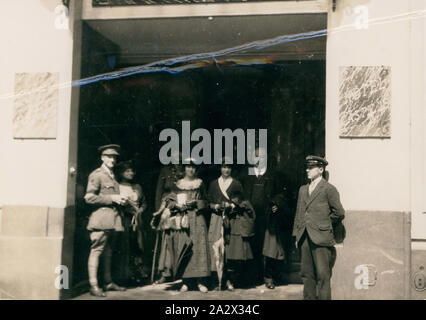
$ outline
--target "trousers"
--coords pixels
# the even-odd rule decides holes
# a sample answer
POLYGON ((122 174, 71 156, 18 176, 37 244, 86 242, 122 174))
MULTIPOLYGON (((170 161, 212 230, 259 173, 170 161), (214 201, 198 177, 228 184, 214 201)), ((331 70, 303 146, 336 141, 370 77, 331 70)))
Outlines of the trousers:
POLYGON ((280 281, 280 275, 283 263, 283 260, 279 260, 264 256, 264 279, 266 284, 269 283, 275 283, 280 281))
POLYGON ((113 243, 115 238, 115 231, 91 231, 90 234, 91 244, 91 248, 88 261, 88 266, 89 282, 91 286, 98 286, 98 280, 97 276, 100 258, 102 254, 103 260, 103 273, 104 283, 108 284, 112 282, 111 272, 112 254, 113 243))
POLYGON ((332 274, 332 269, 336 260, 336 251, 334 247, 319 246, 313 243, 306 231, 305 232, 301 239, 301 278, 302 276, 304 286, 303 293, 305 300, 331 300, 331 289, 330 282, 332 274))

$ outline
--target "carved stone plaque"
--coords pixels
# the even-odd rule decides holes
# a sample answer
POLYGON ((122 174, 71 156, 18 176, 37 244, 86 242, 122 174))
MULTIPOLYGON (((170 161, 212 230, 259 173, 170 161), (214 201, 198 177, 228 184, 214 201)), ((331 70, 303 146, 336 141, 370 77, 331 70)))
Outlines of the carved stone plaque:
POLYGON ((40 72, 36 73, 15 73, 15 92, 13 122, 13 137, 19 139, 52 139, 56 138, 57 132, 57 123, 58 93, 59 73, 40 72))
POLYGON ((346 66, 340 67, 339 82, 339 110, 340 132, 340 137, 371 137, 388 138, 391 134, 391 72, 390 67, 382 66, 346 66))

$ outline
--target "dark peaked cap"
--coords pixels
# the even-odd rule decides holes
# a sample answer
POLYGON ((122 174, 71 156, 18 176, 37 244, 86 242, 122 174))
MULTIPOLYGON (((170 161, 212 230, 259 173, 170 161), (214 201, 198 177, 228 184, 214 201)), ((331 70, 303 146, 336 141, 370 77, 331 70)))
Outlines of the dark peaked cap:
POLYGON ((119 145, 115 144, 107 144, 109 145, 104 145, 99 147, 98 150, 102 155, 114 155, 119 156, 119 155, 121 148, 119 145))
POLYGON ((318 156, 310 155, 306 157, 306 165, 311 167, 316 166, 324 167, 328 165, 328 162, 323 158, 318 156))

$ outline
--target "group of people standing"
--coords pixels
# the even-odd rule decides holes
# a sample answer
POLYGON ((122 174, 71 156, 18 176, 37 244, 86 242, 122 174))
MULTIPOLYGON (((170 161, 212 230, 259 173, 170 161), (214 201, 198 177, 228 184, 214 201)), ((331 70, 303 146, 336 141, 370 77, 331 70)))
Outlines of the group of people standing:
MULTIPOLYGON (((193 159, 185 159, 184 164, 173 164, 163 167, 158 178, 155 203, 155 211, 152 216, 151 225, 157 234, 153 271, 158 271, 157 284, 182 279, 181 292, 193 289, 208 293, 209 288, 232 290, 236 287, 251 287, 263 282, 267 288, 274 289, 276 282, 280 280, 281 264, 289 255, 293 246, 292 233, 297 239, 296 246, 302 244, 302 276, 305 286, 305 298, 317 298, 310 287, 323 286, 324 278, 330 278, 333 258, 332 250, 322 251, 315 247, 316 239, 310 237, 311 233, 320 238, 324 235, 316 226, 305 220, 310 205, 302 201, 300 192, 294 228, 292 215, 284 181, 278 178, 270 171, 254 166, 254 175, 245 175, 238 179, 233 176, 233 166, 224 158, 216 178, 207 187, 197 173, 198 168, 193 159), (330 274, 322 270, 328 262, 330 274), (302 216, 301 210, 307 211, 302 216), (321 271, 318 275, 315 268, 321 271), (157 263, 157 249, 159 253, 157 263)), ((136 266, 141 265, 142 235, 141 221, 146 215, 147 202, 140 186, 132 182, 135 172, 129 161, 114 167, 121 148, 117 145, 107 145, 99 148, 103 165, 89 175, 85 201, 94 207, 87 228, 90 232, 91 248, 88 264, 90 288, 91 295, 103 297, 108 290, 126 290, 112 281, 111 272, 111 256, 118 234, 122 234, 120 247, 126 247, 128 276, 144 273, 136 266), (104 265, 104 290, 100 289, 97 278, 99 259, 102 254, 104 265)), ((320 223, 342 221, 344 213, 334 189, 330 187, 325 189, 332 196, 331 218, 322 213, 320 223)), ((318 182, 325 165, 324 159, 317 157, 310 164, 319 169, 315 181, 322 188, 325 184, 318 182)), ((328 242, 320 244, 320 248, 333 246, 333 232, 327 229, 328 242)), ((265 151, 257 148, 256 153, 260 156, 266 156, 265 151)), ((320 298, 329 298, 325 292, 320 298)))

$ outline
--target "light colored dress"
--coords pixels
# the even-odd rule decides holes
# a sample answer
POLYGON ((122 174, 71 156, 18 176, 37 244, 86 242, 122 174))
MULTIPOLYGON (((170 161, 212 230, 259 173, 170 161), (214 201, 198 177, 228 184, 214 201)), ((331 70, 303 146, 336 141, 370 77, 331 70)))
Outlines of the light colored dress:
POLYGON ((182 219, 179 225, 173 223, 172 231, 172 235, 169 240, 168 248, 174 258, 174 273, 177 278, 200 278, 210 276, 210 258, 208 244, 206 221, 202 211, 206 209, 206 200, 205 188, 202 180, 197 178, 191 181, 183 179, 178 180, 172 191, 176 196, 177 202, 182 197, 189 201, 195 200, 194 205, 180 213, 182 219), (182 245, 190 243, 189 249, 184 249, 189 246, 182 245))
POLYGON ((140 191, 138 191, 138 189, 140 190, 140 188, 130 184, 125 184, 121 183, 119 186, 120 191, 120 195, 125 197, 135 202, 137 202, 140 196, 140 191))

